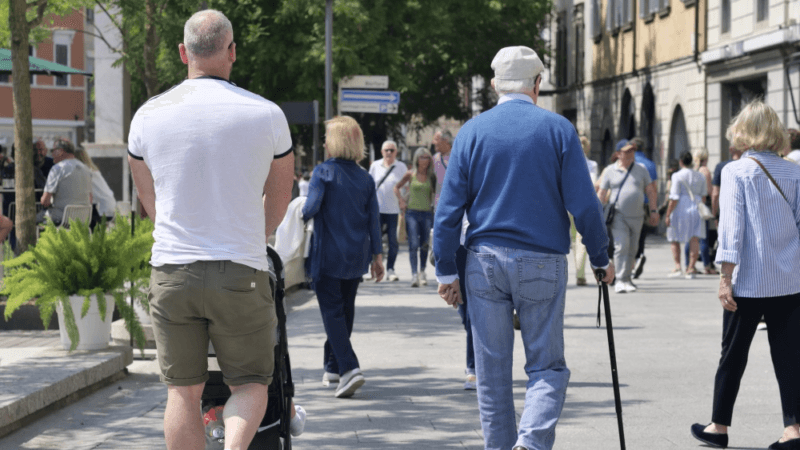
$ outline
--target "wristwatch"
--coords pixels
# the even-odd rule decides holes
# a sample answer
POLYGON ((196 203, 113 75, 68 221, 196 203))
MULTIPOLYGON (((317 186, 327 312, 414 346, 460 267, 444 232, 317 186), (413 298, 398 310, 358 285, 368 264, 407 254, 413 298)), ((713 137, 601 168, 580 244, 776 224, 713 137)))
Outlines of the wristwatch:
POLYGON ((652 209, 651 208, 650 213, 657 213, 657 210, 656 209, 652 209))

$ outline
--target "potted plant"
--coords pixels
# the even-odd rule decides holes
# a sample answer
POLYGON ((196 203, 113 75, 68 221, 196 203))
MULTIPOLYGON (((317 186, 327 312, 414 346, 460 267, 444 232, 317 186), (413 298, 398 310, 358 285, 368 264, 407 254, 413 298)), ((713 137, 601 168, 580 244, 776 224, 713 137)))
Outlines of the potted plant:
POLYGON ((133 236, 127 217, 117 216, 113 226, 99 225, 91 233, 87 223, 72 221, 69 228, 58 229, 50 221, 35 246, 10 261, 3 262, 6 273, 0 294, 8 296, 5 314, 6 319, 24 303, 32 298, 39 309, 44 326, 48 327, 54 309, 58 312, 63 344, 69 343, 69 350, 103 347, 109 345, 111 314, 115 305, 141 351, 145 345, 144 333, 132 307, 125 302, 125 296, 133 294, 147 308, 146 298, 140 290, 148 282, 150 269, 148 262, 153 242, 151 221, 137 218, 136 232, 133 236), (80 347, 81 341, 89 341, 92 329, 106 334, 93 343, 80 347), (82 323, 88 318, 96 323, 82 323), (75 308, 80 308, 80 316, 76 315, 75 308), (109 308, 108 297, 113 300, 109 308), (125 288, 126 283, 134 288, 125 288))

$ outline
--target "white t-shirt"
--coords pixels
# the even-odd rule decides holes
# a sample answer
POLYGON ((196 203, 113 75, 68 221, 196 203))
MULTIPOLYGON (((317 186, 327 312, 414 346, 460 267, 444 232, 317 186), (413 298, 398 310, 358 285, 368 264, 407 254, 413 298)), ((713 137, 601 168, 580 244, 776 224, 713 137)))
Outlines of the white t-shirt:
POLYGON ((273 159, 288 155, 291 151, 291 137, 286 117, 276 104, 221 79, 199 78, 187 80, 145 103, 136 113, 131 124, 128 150, 132 157, 144 160, 153 175, 156 198, 156 219, 151 264, 157 266, 168 264, 185 264, 201 260, 229 260, 264 271, 268 270, 262 193, 273 159))
POLYGON ((101 216, 110 217, 114 216, 116 208, 116 200, 113 192, 110 188, 99 170, 91 170, 92 192, 93 203, 97 205, 98 212, 101 216))
MULTIPOLYGON (((398 183, 408 170, 407 166, 399 160, 395 160, 393 164, 394 168, 384 182, 377 190, 377 196, 380 214, 400 214, 399 202, 393 191, 394 186, 398 183)), ((370 168, 369 172, 377 185, 383 179, 390 167, 384 167, 382 158, 373 162, 370 168)))

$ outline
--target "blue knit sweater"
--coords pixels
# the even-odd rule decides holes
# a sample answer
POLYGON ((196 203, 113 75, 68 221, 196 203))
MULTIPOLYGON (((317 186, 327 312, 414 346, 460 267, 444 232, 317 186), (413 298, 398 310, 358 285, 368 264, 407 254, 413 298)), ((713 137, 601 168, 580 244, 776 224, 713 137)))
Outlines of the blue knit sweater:
POLYGON ((568 212, 574 216, 576 228, 583 237, 592 265, 601 267, 608 264, 607 248, 608 240, 600 203, 595 193, 577 134, 572 124, 564 118, 523 100, 511 100, 500 104, 467 122, 460 130, 454 142, 435 217, 434 248, 437 276, 456 275, 455 254, 458 248, 463 214, 465 209, 470 223, 466 237, 466 246, 486 244, 552 254, 568 254, 570 247, 570 222, 568 212))

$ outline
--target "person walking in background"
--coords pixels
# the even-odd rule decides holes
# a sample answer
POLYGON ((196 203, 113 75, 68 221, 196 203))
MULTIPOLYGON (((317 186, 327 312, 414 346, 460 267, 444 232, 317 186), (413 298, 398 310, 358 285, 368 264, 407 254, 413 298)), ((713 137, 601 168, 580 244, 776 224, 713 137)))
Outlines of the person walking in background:
POLYGON ((399 248, 397 233, 398 219, 400 212, 400 206, 393 188, 408 170, 406 164, 397 159, 398 146, 394 141, 388 140, 381 145, 381 151, 383 158, 373 162, 370 167, 369 173, 372 177, 376 186, 378 202, 380 212, 381 232, 387 234, 388 242, 388 255, 386 267, 387 281, 398 281, 399 277, 395 273, 394 267, 399 248))
POLYGON ((307 197, 308 195, 310 179, 310 174, 304 170, 301 175, 300 179, 298 181, 298 196, 307 197))
MULTIPOLYGON (((636 279, 642 274, 646 258, 644 253, 646 237, 649 232, 655 231, 655 226, 651 226, 648 221, 644 221, 642 227, 639 237, 632 278, 636 279)), ((636 147, 635 158, 635 162, 644 166, 650 175, 653 184, 657 191, 657 181, 658 177, 655 163, 644 154, 645 142, 641 137, 635 137, 630 140, 636 147)), ((644 204, 644 214, 646 218, 653 212, 657 212, 656 204, 650 202, 649 198, 645 195, 644 204)))
POLYGON ((439 294, 450 306, 459 304, 461 293, 455 252, 459 249, 464 213, 468 215, 466 280, 476 362, 478 403, 486 449, 518 450, 551 449, 554 443, 556 425, 561 414, 570 373, 564 358, 563 322, 567 276, 567 255, 570 245, 570 212, 585 242, 592 266, 606 268, 606 283, 614 279, 614 267, 608 263, 606 230, 576 131, 567 119, 536 106, 544 66, 536 53, 526 46, 502 48, 490 64, 496 75, 490 82, 500 97, 499 104, 463 125, 454 143, 435 216, 434 243, 439 294), (526 399, 518 431, 512 391, 513 309, 519 313, 528 379, 526 399))
MULTIPOLYGON (((187 20, 179 49, 181 61, 189 67, 187 80, 145 103, 132 118, 128 140, 129 163, 142 205, 155 224, 149 302, 161 376, 169 388, 163 422, 167 449, 202 449, 206 440, 200 404, 208 372, 208 346, 211 339, 223 377, 232 392, 224 407, 225 449, 247 449, 258 429, 268 404, 268 388, 273 376, 277 321, 266 249, 268 238, 282 221, 291 197, 294 163, 288 119, 277 105, 228 81, 237 55, 232 26, 224 14, 215 10, 201 10, 187 20)), ((293 408, 290 414, 297 419, 304 413, 293 408)), ((296 424, 290 423, 291 434, 296 435, 296 424)))
POLYGON ((383 278, 382 251, 379 210, 375 181, 357 164, 365 157, 363 133, 357 122, 350 116, 340 116, 327 121, 325 148, 328 159, 314 169, 309 186, 309 195, 302 210, 304 222, 314 218, 314 229, 308 274, 312 280, 312 286, 316 293, 327 338, 324 347, 323 363, 324 367, 323 386, 339 381, 334 395, 338 398, 350 397, 366 382, 350 340, 354 322, 356 295, 361 278, 367 269, 377 283, 383 278))
POLYGON ((784 430, 780 438, 768 447, 774 450, 800 450, 800 383, 800 278, 800 167, 781 159, 779 152, 785 147, 787 138, 778 116, 772 108, 757 100, 744 107, 727 130, 726 136, 732 147, 747 150, 741 159, 724 166, 720 203, 719 249, 715 260, 721 267, 718 295, 723 311, 722 353, 715 377, 712 418, 710 425, 696 424, 691 426, 691 435, 709 446, 724 448, 728 445, 728 428, 732 423, 733 408, 746 366, 751 343, 762 315, 766 320, 771 355, 779 388, 784 430))
MULTIPOLYGON (((611 226, 614 243, 614 259, 618 272, 614 288, 617 293, 627 293, 634 292, 638 289, 632 282, 632 271, 642 226, 645 219, 642 208, 645 195, 649 198, 649 205, 656 205, 656 188, 646 168, 634 161, 635 145, 627 143, 619 151, 617 161, 614 165, 607 167, 601 180, 598 195, 603 204, 612 203, 614 211, 611 226)), ((658 212, 654 208, 649 215, 649 222, 651 226, 657 225, 659 220, 658 212)))
POLYGON ((693 160, 691 153, 687 151, 680 156, 679 162, 681 169, 672 175, 669 196, 670 200, 665 221, 667 227, 667 240, 671 243, 672 253, 675 264, 674 268, 668 275, 671 279, 684 275, 681 266, 681 243, 690 243, 690 254, 685 275, 688 280, 695 277, 697 273, 695 265, 699 255, 699 239, 706 237, 705 221, 701 218, 698 209, 698 202, 704 202, 707 195, 707 186, 705 176, 690 168, 693 160))
MULTIPOLYGON (((585 275, 585 265, 587 253, 586 248, 582 241, 582 236, 576 230, 574 243, 575 249, 574 256, 574 260, 576 267, 576 284, 579 286, 585 286, 587 283, 585 275)), ((591 147, 589 139, 582 134, 579 139, 582 147, 590 177, 593 185, 596 183, 598 174, 598 164, 589 158, 591 151, 591 147)))
POLYGON ((789 147, 791 151, 785 156, 785 160, 786 159, 800 165, 800 130, 794 129, 788 129, 789 143, 789 147))
POLYGON ((110 221, 114 219, 116 208, 116 200, 113 192, 102 175, 102 174, 86 151, 81 147, 76 148, 76 158, 89 168, 91 172, 93 211, 91 225, 92 228, 104 218, 110 221))
POLYGON ((428 238, 433 225, 433 203, 437 181, 433 171, 432 156, 426 148, 421 147, 415 151, 411 170, 406 172, 393 189, 399 203, 401 211, 405 214, 406 227, 409 244, 409 252, 412 275, 411 287, 417 287, 421 284, 427 285, 425 270, 429 245, 428 238), (402 198, 401 189, 410 182, 408 203, 402 198))
MULTIPOLYGON (((717 275, 718 273, 711 258, 711 249, 715 245, 717 236, 716 225, 713 220, 703 220, 706 236, 699 239, 700 257, 704 266, 704 274, 717 275)), ((693 162, 694 170, 704 176, 707 186, 707 193, 712 192, 712 175, 707 166, 708 156, 708 151, 704 148, 699 148, 693 154, 693 162)), ((684 248, 685 260, 688 268, 690 260, 690 244, 688 241, 684 248)), ((711 199, 709 195, 702 200, 705 205, 711 208, 711 199)))
MULTIPOLYGON (((466 332, 466 361, 464 390, 477 390, 474 346, 472 328, 469 312, 468 301, 469 296, 465 285, 466 275, 467 250, 464 244, 469 223, 465 213, 462 220, 460 244, 456 254, 456 267, 459 277, 461 300, 457 308, 466 332)), ((434 133, 433 140, 433 145, 437 152, 433 157, 434 171, 436 178, 436 191, 434 201, 434 209, 438 203, 444 179, 448 165, 453 141, 452 133, 447 130, 439 130, 434 133)), ((431 230, 431 240, 433 240, 434 230, 431 230)), ((431 256, 435 261, 435 254, 431 251, 431 256)))

